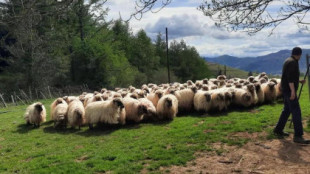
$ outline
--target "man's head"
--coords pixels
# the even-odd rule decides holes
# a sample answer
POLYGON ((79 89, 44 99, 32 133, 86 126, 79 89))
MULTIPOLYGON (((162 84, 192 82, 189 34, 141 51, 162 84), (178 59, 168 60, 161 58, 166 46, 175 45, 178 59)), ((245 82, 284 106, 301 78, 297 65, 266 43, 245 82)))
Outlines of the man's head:
POLYGON ((292 56, 293 56, 298 60, 299 60, 302 54, 302 49, 300 47, 297 47, 293 48, 292 52, 292 56))

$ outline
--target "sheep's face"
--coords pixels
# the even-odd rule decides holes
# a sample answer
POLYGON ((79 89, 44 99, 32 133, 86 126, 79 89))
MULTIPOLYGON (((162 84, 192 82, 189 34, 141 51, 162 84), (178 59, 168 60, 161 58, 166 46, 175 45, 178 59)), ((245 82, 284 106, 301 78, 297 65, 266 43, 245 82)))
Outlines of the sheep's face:
POLYGON ((193 82, 190 80, 188 80, 187 83, 187 85, 193 85, 193 82))
POLYGON ((65 101, 61 98, 58 98, 56 102, 56 106, 59 104, 63 103, 65 101))
POLYGON ((124 97, 129 93, 125 92, 122 92, 121 95, 123 97, 124 97))
POLYGON ((94 99, 96 101, 102 101, 102 99, 100 95, 96 95, 94 99))
POLYGON ((172 107, 172 102, 171 98, 166 98, 165 102, 165 106, 168 108, 172 107))
POLYGON ((139 90, 138 97, 139 98, 144 98, 145 96, 145 94, 143 90, 141 90, 140 92, 139 90))
POLYGON ((221 93, 219 93, 218 95, 217 93, 216 100, 220 101, 224 101, 225 98, 223 94, 221 93))
POLYGON ((201 87, 202 89, 202 84, 200 83, 195 84, 196 87, 200 89, 201 87))
POLYGON ((247 93, 243 94, 242 97, 243 101, 248 102, 251 100, 251 95, 247 93))
POLYGON ((221 75, 216 78, 219 80, 225 80, 226 78, 226 76, 225 75, 221 75))
POLYGON ((145 105, 140 104, 138 107, 138 115, 148 114, 146 113, 148 113, 147 108, 145 105))
POLYGON ((35 104, 35 108, 38 112, 42 112, 43 110, 43 108, 41 103, 40 103, 36 105, 35 104))
POLYGON ((251 82, 253 82, 254 78, 255 77, 251 76, 247 78, 249 79, 248 80, 251 82))
POLYGON ((219 81, 217 80, 216 80, 212 82, 216 85, 219 85, 219 81))
POLYGON ((273 77, 270 81, 276 84, 278 83, 276 79, 274 78, 273 77))
POLYGON ((251 83, 248 81, 245 81, 243 84, 243 85, 247 85, 251 83))
POLYGON ((223 80, 219 82, 220 87, 221 86, 224 86, 226 82, 223 80))
POLYGON ((262 72, 259 76, 259 78, 266 76, 268 75, 264 72, 262 72))
POLYGON ((227 89, 228 88, 232 87, 232 85, 230 84, 226 84, 227 89))
POLYGON ((171 94, 175 95, 176 89, 172 88, 170 88, 169 90, 168 88, 168 93, 171 94))
POLYGON ((163 96, 163 92, 161 91, 156 91, 155 93, 159 99, 163 96))
POLYGON ((256 87, 252 84, 248 84, 247 87, 248 91, 252 93, 254 92, 255 88, 256 87))
POLYGON ((259 83, 255 83, 254 85, 256 90, 257 93, 260 89, 261 91, 261 85, 259 83))
POLYGON ((262 84, 267 82, 266 79, 263 78, 258 81, 262 84))
POLYGON ((240 82, 238 83, 244 83, 246 81, 242 79, 238 81, 240 82))
POLYGON ((116 106, 122 108, 120 109, 124 108, 124 104, 122 102, 119 98, 115 98, 117 99, 113 99, 114 106, 115 104, 116 106))
POLYGON ((207 79, 203 79, 202 83, 204 84, 208 84, 208 79, 206 78, 207 79))
POLYGON ((274 90, 275 88, 275 83, 271 82, 269 82, 268 85, 270 90, 274 90))
POLYGON ((188 84, 183 84, 183 85, 186 89, 188 86, 188 84))
POLYGON ((236 84, 235 87, 238 88, 242 88, 242 84, 236 84))
POLYGON ((117 93, 115 94, 114 94, 113 98, 122 98, 121 94, 117 93))
POLYGON ((92 94, 96 95, 100 93, 98 91, 93 91, 95 92, 92 94))
POLYGON ((203 85, 202 88, 203 91, 208 91, 209 89, 210 88, 206 85, 203 85))
POLYGON ((148 88, 143 88, 143 90, 145 94, 145 95, 151 92, 149 90, 148 88))
POLYGON ((211 94, 207 93, 204 94, 204 95, 206 99, 207 102, 210 102, 211 100, 211 94))
POLYGON ((104 93, 108 91, 106 90, 108 89, 104 88, 102 90, 101 88, 101 93, 104 93))
POLYGON ((225 95, 225 101, 227 101, 231 102, 232 100, 232 94, 229 92, 225 92, 224 97, 225 95))
POLYGON ((181 86, 180 89, 181 90, 185 89, 185 87, 183 86, 181 86))

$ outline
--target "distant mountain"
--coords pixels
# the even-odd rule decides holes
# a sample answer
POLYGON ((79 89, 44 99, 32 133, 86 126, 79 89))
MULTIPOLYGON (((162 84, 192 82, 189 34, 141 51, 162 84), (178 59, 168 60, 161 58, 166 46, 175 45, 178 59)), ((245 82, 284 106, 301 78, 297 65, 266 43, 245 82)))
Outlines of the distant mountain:
MULTIPOLYGON (((269 74, 274 74, 274 75, 283 73, 282 72, 282 67, 284 60, 290 56, 291 54, 291 50, 281 50, 281 51, 262 56, 254 57, 248 57, 242 58, 226 55, 221 56, 214 58, 209 58, 205 57, 206 62, 211 62, 229 66, 231 67, 240 69, 249 72, 249 71, 256 72, 265 72, 269 74)), ((301 60, 299 61, 300 69, 301 72, 306 72, 306 54, 310 54, 310 49, 303 49, 303 54, 301 60)))

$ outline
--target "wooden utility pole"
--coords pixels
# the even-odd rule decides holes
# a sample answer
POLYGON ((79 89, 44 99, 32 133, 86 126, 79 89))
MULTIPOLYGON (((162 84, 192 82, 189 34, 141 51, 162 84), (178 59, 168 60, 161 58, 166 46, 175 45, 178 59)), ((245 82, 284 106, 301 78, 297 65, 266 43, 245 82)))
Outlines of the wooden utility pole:
POLYGON ((168 52, 169 54, 168 47, 168 29, 166 26, 166 47, 167 61, 168 76, 168 79, 169 85, 171 81, 170 80, 170 72, 169 61, 169 57, 168 52))
MULTIPOLYGON (((308 87, 309 99, 310 101, 310 73, 308 73, 308 87)), ((307 53, 306 58, 306 66, 308 69, 309 65, 309 61, 310 57, 307 53)))

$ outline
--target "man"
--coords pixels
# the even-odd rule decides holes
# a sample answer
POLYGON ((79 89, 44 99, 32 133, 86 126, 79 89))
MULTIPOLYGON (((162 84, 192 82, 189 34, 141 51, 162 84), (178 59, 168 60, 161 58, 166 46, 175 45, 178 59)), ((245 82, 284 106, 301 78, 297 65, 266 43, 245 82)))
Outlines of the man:
POLYGON ((283 95, 284 103, 284 107, 277 124, 273 131, 275 135, 280 136, 287 136, 290 134, 283 132, 283 130, 291 112, 294 126, 294 137, 293 141, 297 143, 310 144, 310 141, 303 138, 303 130, 300 107, 296 93, 298 89, 299 83, 305 84, 305 80, 299 80, 300 73, 299 70, 299 66, 298 61, 301 59, 302 51, 300 47, 293 48, 291 57, 286 59, 283 65, 281 83, 281 88, 283 95))

